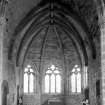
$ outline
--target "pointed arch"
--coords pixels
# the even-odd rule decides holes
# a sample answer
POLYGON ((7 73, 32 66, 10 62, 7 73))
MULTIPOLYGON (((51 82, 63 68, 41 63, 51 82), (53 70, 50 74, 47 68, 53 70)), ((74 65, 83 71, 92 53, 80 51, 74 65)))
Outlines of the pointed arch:
POLYGON ((24 82, 23 80, 24 84, 24 93, 34 93, 34 89, 35 83, 34 85, 35 80, 34 82, 35 78, 35 74, 31 66, 30 65, 26 65, 28 66, 24 69, 24 82))
POLYGON ((45 75, 45 93, 52 94, 57 94, 61 93, 61 73, 59 69, 54 65, 52 65, 46 70, 45 75))
POLYGON ((81 71, 79 66, 77 65, 75 65, 71 72, 71 92, 74 93, 80 93, 81 91, 81 71))

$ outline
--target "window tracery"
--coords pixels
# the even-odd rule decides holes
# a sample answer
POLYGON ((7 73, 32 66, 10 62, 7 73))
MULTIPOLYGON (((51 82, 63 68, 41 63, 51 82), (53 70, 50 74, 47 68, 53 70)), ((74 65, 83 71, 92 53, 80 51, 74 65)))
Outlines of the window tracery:
POLYGON ((24 93, 33 93, 34 92, 34 88, 35 84, 34 85, 35 75, 34 77, 35 74, 31 66, 30 65, 26 65, 28 66, 24 69, 24 93))
POLYGON ((81 91, 81 71, 78 65, 74 65, 76 66, 72 69, 71 74, 71 92, 74 93, 80 93, 81 91))
POLYGON ((50 69, 49 67, 45 74, 45 93, 49 93, 53 94, 57 93, 61 93, 61 74, 58 68, 53 65, 51 65, 50 69))

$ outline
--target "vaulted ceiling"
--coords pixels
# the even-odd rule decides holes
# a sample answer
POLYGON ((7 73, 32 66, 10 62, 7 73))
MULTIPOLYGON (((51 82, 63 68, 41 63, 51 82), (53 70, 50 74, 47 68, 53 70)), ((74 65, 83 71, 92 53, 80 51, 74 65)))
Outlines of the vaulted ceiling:
POLYGON ((22 64, 26 59, 31 58, 31 60, 41 63, 42 60, 54 59, 54 58, 59 60, 63 59, 64 62, 66 58, 67 59, 70 58, 70 62, 71 61, 77 58, 82 64, 82 59, 84 59, 85 65, 88 65, 88 57, 91 56, 94 60, 96 57, 96 49, 95 38, 99 39, 99 33, 98 16, 95 3, 94 0, 19 0, 11 0, 11 1, 8 6, 7 17, 8 17, 8 21, 7 28, 11 27, 11 28, 8 33, 9 33, 10 37, 9 54, 9 59, 15 59, 17 65, 22 64))

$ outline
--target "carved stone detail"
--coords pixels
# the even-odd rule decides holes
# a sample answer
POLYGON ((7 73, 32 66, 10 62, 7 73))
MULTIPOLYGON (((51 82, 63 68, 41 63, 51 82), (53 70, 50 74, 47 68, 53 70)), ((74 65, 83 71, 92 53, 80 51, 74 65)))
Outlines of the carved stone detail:
POLYGON ((8 2, 8 0, 1 0, 0 5, 0 17, 3 17, 5 13, 6 9, 6 6, 8 2))

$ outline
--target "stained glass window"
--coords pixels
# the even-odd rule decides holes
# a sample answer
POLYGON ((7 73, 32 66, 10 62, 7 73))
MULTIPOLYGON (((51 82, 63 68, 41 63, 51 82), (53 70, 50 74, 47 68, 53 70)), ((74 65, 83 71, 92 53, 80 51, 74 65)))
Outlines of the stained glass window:
POLYGON ((71 74, 71 92, 76 93, 80 93, 81 91, 81 72, 79 67, 77 66, 79 65, 75 65, 75 66, 72 71, 71 74))
POLYGON ((45 93, 49 93, 53 94, 57 93, 61 93, 61 74, 57 67, 55 65, 51 65, 50 69, 49 67, 47 71, 46 69, 45 78, 45 93))
POLYGON ((34 91, 34 74, 33 70, 30 65, 27 65, 27 66, 24 71, 24 93, 33 93, 34 91))

